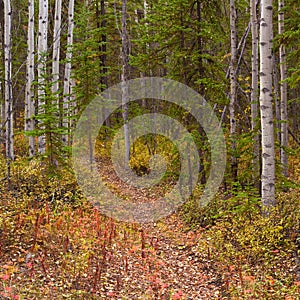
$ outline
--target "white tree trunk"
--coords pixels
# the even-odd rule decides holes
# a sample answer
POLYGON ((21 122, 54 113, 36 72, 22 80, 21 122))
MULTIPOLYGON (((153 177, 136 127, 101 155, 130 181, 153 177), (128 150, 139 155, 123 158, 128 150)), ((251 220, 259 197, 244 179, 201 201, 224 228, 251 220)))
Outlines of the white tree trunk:
POLYGON ((4 53, 5 67, 4 65, 5 73, 5 110, 6 144, 6 156, 9 161, 14 159, 14 152, 13 119, 13 107, 12 84, 12 52, 11 54, 12 48, 12 19, 11 0, 5 0, 4 3, 4 53))
POLYGON ((230 123, 231 147, 231 162, 232 174, 233 180, 236 180, 237 174, 237 169, 236 146, 236 120, 235 113, 236 91, 236 77, 237 55, 237 41, 236 22, 236 18, 235 1, 234 0, 230 0, 230 27, 231 49, 230 74, 230 101, 229 105, 230 123))
POLYGON ((260 103, 261 123, 262 145, 262 171, 261 175, 262 193, 262 201, 263 209, 266 210, 271 206, 275 206, 275 156, 274 133, 274 129, 272 101, 272 39, 273 35, 272 12, 272 0, 261 0, 260 43, 260 103))
MULTIPOLYGON (((39 0, 39 15, 38 38, 38 114, 42 115, 45 114, 45 92, 44 87, 46 82, 45 77, 47 73, 46 63, 47 61, 47 53, 48 49, 47 45, 48 33, 48 0, 39 0)), ((46 141, 45 134, 41 134, 38 138, 38 153, 44 154, 46 150, 46 141)), ((45 127, 40 120, 39 122, 39 126, 42 131, 45 127)))
MULTIPOLYGON (((34 0, 30 0, 28 3, 28 37, 27 41, 28 45, 27 56, 27 71, 26 78, 27 76, 25 99, 25 131, 32 131, 35 127, 35 123, 33 119, 33 115, 35 114, 34 91, 33 89, 34 75, 34 50, 35 52, 34 43, 34 0)), ((35 152, 35 140, 34 136, 29 136, 29 155, 30 157, 34 156, 35 152)))
MULTIPOLYGON (((0 116, 1 120, 1 125, 0 134, 1 136, 5 136, 5 132, 4 127, 2 124, 3 123, 5 122, 5 83, 4 78, 1 78, 0 81, 0 91, 1 99, 3 99, 3 102, 2 100, 0 106, 1 114, 0 116)), ((4 52, 4 8, 4 4, 2 0, 0 0, 0 19, 1 37, 1 41, 2 51, 4 52)), ((1 60, 2 65, 4 66, 5 64, 4 55, 2 55, 1 60)))
MULTIPOLYGON (((288 175, 288 157, 286 149, 288 146, 288 129, 287 96, 287 82, 285 81, 287 77, 287 71, 286 54, 285 45, 281 44, 279 49, 280 71, 280 113, 281 125, 280 136, 281 134, 280 142, 281 140, 280 156, 282 168, 282 172, 285 177, 289 176, 288 175)), ((284 7, 284 0, 279 0, 278 5, 279 12, 278 13, 278 33, 281 34, 284 32, 284 11, 282 10, 284 7)))
POLYGON ((107 40, 107 25, 105 4, 105 0, 101 0, 100 3, 100 12, 98 6, 97 9, 97 13, 101 19, 101 21, 99 25, 99 27, 103 33, 102 32, 101 39, 101 43, 102 45, 98 48, 101 53, 100 59, 101 69, 102 74, 100 83, 101 85, 101 91, 102 91, 108 87, 108 80, 107 59, 107 44, 106 46, 107 40))
POLYGON ((122 0, 122 28, 121 32, 122 46, 122 63, 123 61, 122 74, 121 79, 123 84, 122 91, 123 114, 124 127, 125 149, 125 167, 129 167, 130 153, 130 145, 128 125, 128 89, 125 83, 129 78, 129 45, 128 41, 127 22, 127 0, 122 0))
POLYGON ((275 129, 276 134, 275 137, 275 142, 277 138, 277 140, 280 144, 281 136, 280 132, 281 128, 280 119, 281 119, 280 114, 280 99, 279 84, 279 80, 278 67, 279 61, 278 57, 275 52, 273 55, 273 87, 274 95, 273 95, 275 110, 275 121, 276 119, 275 126, 276 131, 275 129))
MULTIPOLYGON (((74 0, 70 0, 69 2, 68 13, 68 26, 67 45, 66 62, 65 66, 64 83, 64 88, 63 92, 64 96, 63 101, 63 128, 67 129, 68 131, 69 127, 69 122, 70 104, 73 91, 72 92, 73 85, 73 81, 71 78, 71 68, 72 52, 71 48, 73 44, 74 19, 74 0)), ((69 138, 68 139, 68 134, 63 135, 63 141, 67 146, 68 142, 69 138)))
MULTIPOLYGON (((146 25, 146 29, 147 33, 149 31, 148 26, 147 17, 148 19, 148 5, 147 0, 144 0, 144 10, 143 8, 144 14, 144 19, 146 20, 145 25, 146 25)), ((146 99, 142 99, 142 107, 145 108, 146 108, 146 99)), ((146 43, 146 52, 148 52, 149 47, 149 43, 146 43)), ((142 78, 145 77, 146 74, 143 72, 141 72, 140 75, 142 78)), ((142 79, 142 84, 144 89, 145 84, 144 79, 142 79)), ((150 77, 152 72, 150 68, 149 67, 149 71, 150 77)))
POLYGON ((259 114, 258 113, 258 61, 259 63, 258 56, 258 31, 257 8, 257 0, 250 0, 250 17, 252 37, 252 46, 251 67, 252 71, 251 94, 251 128, 254 134, 253 151, 253 175, 254 185, 259 188, 260 179, 259 181, 260 171, 260 167, 259 156, 260 152, 259 145, 259 138, 257 132, 256 134, 257 129, 258 119, 259 114))
MULTIPOLYGON (((58 98, 59 86, 59 72, 60 50, 61 28, 61 12, 62 0, 56 0, 55 3, 55 12, 54 23, 53 42, 53 46, 52 67, 52 81, 53 79, 52 92, 56 98, 58 98)), ((58 101, 57 100, 57 105, 59 105, 58 101)))

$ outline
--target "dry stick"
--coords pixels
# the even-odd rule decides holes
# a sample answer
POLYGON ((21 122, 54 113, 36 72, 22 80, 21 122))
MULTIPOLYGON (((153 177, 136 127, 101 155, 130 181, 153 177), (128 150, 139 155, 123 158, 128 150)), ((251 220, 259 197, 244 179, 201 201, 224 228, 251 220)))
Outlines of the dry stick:
POLYGON ((121 36, 121 31, 119 26, 119 22, 117 14, 116 1, 114 1, 114 11, 116 26, 118 31, 120 36, 121 36))
MULTIPOLYGON (((249 21, 247 28, 246 28, 244 33, 237 47, 237 51, 239 51, 242 45, 242 50, 239 56, 238 63, 237 62, 236 74, 234 75, 237 75, 237 72, 239 68, 239 66, 241 62, 245 47, 246 42, 250 29, 250 23, 249 21)), ((226 75, 226 79, 228 79, 229 78, 229 74, 230 68, 228 68, 227 71, 226 75)))
POLYGON ((217 107, 217 103, 215 103, 212 109, 212 110, 208 124, 211 124, 212 123, 213 115, 214 117, 214 112, 217 107))
POLYGON ((224 119, 226 110, 227 108, 227 106, 225 105, 222 112, 221 118, 219 123, 218 130, 221 128, 221 125, 224 119))
POLYGON ((238 44, 238 48, 239 50, 240 46, 241 43, 242 47, 240 55, 238 60, 236 69, 235 74, 236 75, 237 75, 239 68, 244 52, 246 44, 246 41, 250 30, 251 24, 250 22, 249 22, 244 34, 241 40, 239 46, 238 44))
POLYGON ((297 144, 300 145, 300 141, 294 134, 288 126, 288 131, 289 133, 297 144))

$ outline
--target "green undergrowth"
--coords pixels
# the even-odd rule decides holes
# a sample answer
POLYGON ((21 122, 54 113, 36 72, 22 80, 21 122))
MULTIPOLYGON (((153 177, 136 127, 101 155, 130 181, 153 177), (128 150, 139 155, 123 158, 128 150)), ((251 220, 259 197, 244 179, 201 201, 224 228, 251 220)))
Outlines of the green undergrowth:
POLYGON ((161 297, 165 299, 173 299, 172 295, 181 292, 164 282, 164 278, 159 277, 160 264, 156 256, 156 241, 145 235, 140 225, 121 223, 100 214, 82 195, 71 172, 67 170, 50 170, 45 164, 38 160, 27 161, 18 159, 11 165, 11 191, 7 191, 4 172, 0 174, 4 179, 0 189, 0 299, 27 299, 157 299, 161 297), (138 298, 141 294, 145 298, 138 298))
MULTIPOLYGON (((37 203, 42 203, 46 201, 50 203, 55 204, 57 200, 70 203, 75 206, 81 205, 84 198, 83 195, 78 187, 75 176, 69 168, 57 168, 51 167, 45 162, 39 159, 33 159, 29 160, 18 158, 11 164, 11 169, 10 190, 13 195, 20 195, 21 198, 30 198, 37 203)), ((3 174, 3 185, 2 189, 5 190, 7 178, 3 174)))
MULTIPOLYGON (((6 189, 5 161, 1 159, 0 215, 0 299, 132 299, 133 295, 126 288, 126 280, 132 280, 128 274, 128 260, 135 256, 140 265, 134 265, 138 273, 153 268, 152 252, 155 247, 142 241, 139 225, 131 224, 122 224, 102 215, 84 198, 77 185, 74 175, 68 169, 52 170, 39 160, 26 160, 18 159, 11 165, 11 192, 6 189)), ((228 299, 300 299, 300 190, 296 188, 278 192, 277 197, 277 207, 267 216, 262 216, 260 198, 253 190, 237 186, 226 193, 220 194, 206 206, 199 210, 198 201, 203 189, 199 186, 195 189, 193 197, 181 209, 180 216, 185 222, 188 231, 200 232, 197 241, 197 249, 221 276, 228 299)), ((153 274, 149 271, 145 276, 145 282, 134 285, 135 291, 130 291, 140 295, 147 289, 149 299, 172 299, 173 291, 162 284, 157 292, 158 286, 153 283, 153 274)), ((300 165, 295 164, 294 168, 298 170, 300 165)))
POLYGON ((228 293, 232 299, 300 299, 300 189, 293 189, 277 194, 277 207, 268 216, 264 216, 261 211, 260 198, 254 194, 252 190, 247 191, 241 188, 226 194, 220 195, 213 201, 203 208, 199 208, 197 200, 193 199, 187 202, 182 208, 181 216, 188 226, 189 230, 203 229, 203 234, 199 240, 199 251, 206 253, 209 259, 217 263, 219 271, 222 275, 228 293))

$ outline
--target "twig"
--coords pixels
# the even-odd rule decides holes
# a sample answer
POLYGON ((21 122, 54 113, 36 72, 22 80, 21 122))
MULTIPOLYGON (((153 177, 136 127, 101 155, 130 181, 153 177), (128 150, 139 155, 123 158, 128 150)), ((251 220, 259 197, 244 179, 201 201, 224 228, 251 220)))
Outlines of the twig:
POLYGON ((288 132, 296 142, 299 146, 300 145, 300 141, 299 140, 294 134, 288 126, 288 132))

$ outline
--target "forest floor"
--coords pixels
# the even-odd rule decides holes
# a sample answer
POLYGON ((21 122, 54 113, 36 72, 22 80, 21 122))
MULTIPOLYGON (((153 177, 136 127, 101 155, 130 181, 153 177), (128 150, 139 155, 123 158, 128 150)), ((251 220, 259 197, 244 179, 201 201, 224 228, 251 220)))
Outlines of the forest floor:
MULTIPOLYGON (((141 225, 119 222, 102 215, 87 201, 74 202, 74 198, 79 197, 80 192, 74 193, 76 183, 72 177, 65 176, 50 179, 40 171, 40 167, 37 163, 24 167, 17 166, 14 170, 15 174, 14 191, 7 193, 3 187, 1 191, 0 226, 0 299, 167 299, 300 299, 300 267, 296 242, 299 237, 298 228, 291 226, 286 232, 281 220, 271 225, 254 212, 249 215, 249 206, 240 212, 232 211, 227 215, 219 215, 220 220, 206 226, 198 226, 192 229, 183 220, 180 211, 155 223, 141 225)), ((115 192, 140 201, 154 200, 160 193, 164 193, 167 187, 162 185, 151 191, 132 188, 120 180, 112 170, 111 165, 103 163, 100 171, 115 192)), ((299 208, 300 190, 296 189, 282 196, 295 202, 296 211, 292 206, 285 221, 289 222, 294 217, 299 219, 299 208)), ((239 204, 246 198, 244 194, 238 198, 239 204)))
MULTIPOLYGON (((131 285, 126 287, 128 299, 144 299, 143 296, 147 299, 147 291, 150 292, 149 296, 155 299, 217 299, 225 297, 226 292, 222 278, 210 257, 208 252, 199 252, 198 246, 198 242, 201 238, 201 230, 193 231, 189 231, 187 227, 177 214, 175 213, 155 223, 145 224, 137 227, 140 237, 140 253, 142 260, 139 257, 129 256, 130 266, 140 266, 137 268, 131 268, 127 281, 131 285), (147 268, 148 275, 145 274, 145 264, 148 264, 147 268), (152 286, 149 287, 149 274, 152 282, 152 286)), ((152 202, 164 195, 169 186, 165 184, 157 185, 152 189, 140 189, 124 182, 119 178, 109 163, 103 162, 99 168, 100 172, 103 176, 106 182, 110 182, 110 187, 114 187, 114 192, 120 196, 140 202, 152 202)))

